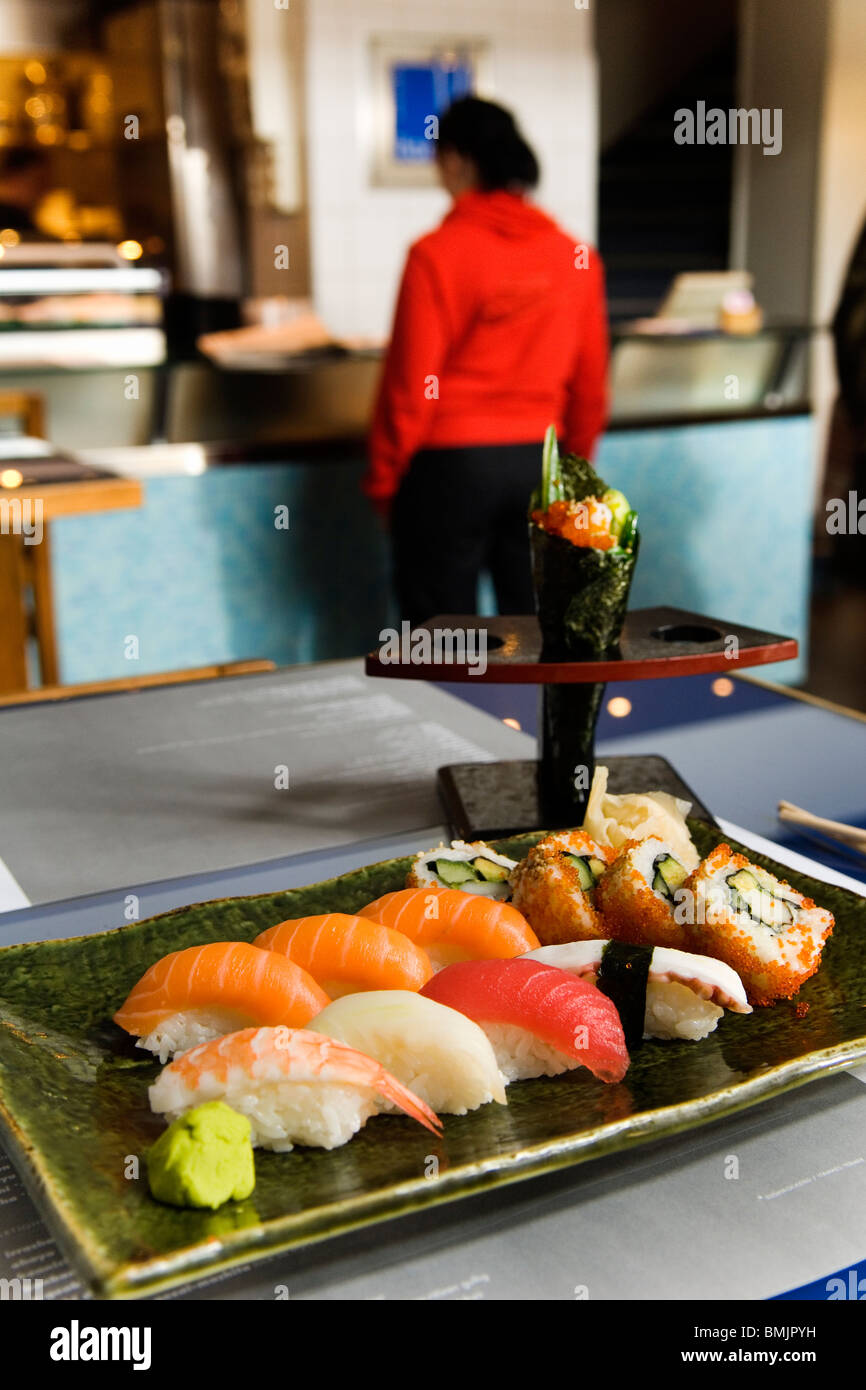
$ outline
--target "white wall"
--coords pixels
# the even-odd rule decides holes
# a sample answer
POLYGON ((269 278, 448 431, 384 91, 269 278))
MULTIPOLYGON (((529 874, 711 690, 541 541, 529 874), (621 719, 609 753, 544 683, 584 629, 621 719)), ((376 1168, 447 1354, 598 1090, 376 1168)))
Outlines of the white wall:
POLYGON ((437 189, 393 189, 370 186, 368 166, 370 129, 369 42, 372 35, 464 35, 489 40, 490 95, 513 109, 540 158, 544 170, 537 200, 577 238, 593 239, 595 229, 597 135, 595 66, 592 37, 592 12, 560 0, 440 0, 434 6, 427 0, 312 0, 307 5, 307 56, 306 67, 308 170, 314 298, 318 312, 335 332, 383 335, 388 331, 400 271, 408 244, 439 221, 448 207, 447 197, 437 189))
MULTIPOLYGON (((832 319, 849 259, 866 214, 866 22, 866 3, 862 0, 831 0, 819 162, 818 196, 816 202, 813 322, 827 325, 832 319)), ((831 340, 826 336, 818 342, 813 359, 814 396, 819 427, 818 435, 822 451, 837 387, 831 340)))

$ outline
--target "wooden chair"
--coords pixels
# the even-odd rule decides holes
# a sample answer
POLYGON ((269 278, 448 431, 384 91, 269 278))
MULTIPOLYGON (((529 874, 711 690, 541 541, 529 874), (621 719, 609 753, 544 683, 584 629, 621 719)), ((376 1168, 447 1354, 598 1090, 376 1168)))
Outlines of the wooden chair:
POLYGON ((15 418, 23 427, 23 433, 31 437, 46 438, 44 404, 43 397, 37 393, 17 391, 0 391, 0 418, 15 418))
MULTIPOLYGON (((33 619, 43 680, 57 680, 57 664, 53 636, 53 616, 47 553, 39 546, 30 548, 21 545, 18 536, 0 537, 0 602, 8 628, 7 639, 19 647, 26 639, 28 624, 23 604, 25 588, 30 585, 34 596, 34 612, 33 619), (38 555, 29 553, 31 549, 42 552, 38 555)), ((0 419, 14 418, 22 434, 33 437, 46 438, 44 402, 41 394, 14 390, 0 392, 0 419)), ((0 686, 9 684, 9 679, 4 677, 5 661, 0 656, 0 686)))

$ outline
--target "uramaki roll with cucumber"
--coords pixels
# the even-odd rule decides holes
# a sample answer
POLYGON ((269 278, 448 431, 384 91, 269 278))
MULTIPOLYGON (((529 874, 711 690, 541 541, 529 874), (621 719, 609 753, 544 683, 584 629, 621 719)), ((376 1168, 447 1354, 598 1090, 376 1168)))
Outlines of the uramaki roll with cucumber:
POLYGON ((437 887, 450 888, 499 900, 506 900, 510 894, 509 876, 517 861, 498 854, 483 842, 452 841, 450 847, 442 845, 421 853, 415 857, 406 879, 406 887, 437 887))
POLYGON ((543 946, 578 940, 601 939, 610 935, 599 914, 595 900, 597 885, 614 856, 613 850, 601 847, 583 830, 570 830, 547 835, 517 865, 512 875, 512 903, 529 922, 543 946))
POLYGON ((608 935, 625 942, 670 947, 681 950, 689 949, 684 926, 677 919, 678 893, 688 877, 688 870, 681 862, 672 846, 659 836, 650 836, 642 840, 628 842, 598 885, 595 901, 608 929, 608 935))
POLYGON ((637 514, 620 491, 607 487, 587 461, 571 454, 560 459, 554 426, 549 427, 545 438, 542 462, 542 480, 530 501, 530 537, 536 606, 547 657, 598 658, 615 646, 621 632, 638 549, 637 514))
POLYGON ((689 909, 684 926, 689 949, 709 955, 730 965, 741 977, 751 1003, 762 1006, 796 994, 804 982, 818 970, 824 945, 834 926, 833 915, 772 874, 721 843, 685 881, 689 909))

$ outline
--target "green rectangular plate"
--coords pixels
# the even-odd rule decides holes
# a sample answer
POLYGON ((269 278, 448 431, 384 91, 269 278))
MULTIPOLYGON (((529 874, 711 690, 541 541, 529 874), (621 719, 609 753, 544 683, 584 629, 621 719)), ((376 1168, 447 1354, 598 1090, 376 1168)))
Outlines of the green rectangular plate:
MULTIPOLYGON (((99 935, 0 949, 0 1133, 35 1201, 64 1249, 98 1296, 138 1296, 358 1227, 576 1163, 701 1124, 835 1071, 866 1056, 866 900, 749 854, 833 911, 837 922, 820 970, 797 997, 810 1007, 803 1017, 789 1001, 744 1017, 728 1013, 704 1042, 647 1042, 637 1051, 623 1083, 606 1086, 581 1069, 562 1077, 521 1082, 509 1088, 508 1107, 491 1104, 464 1117, 446 1117, 441 1140, 401 1116, 376 1116, 350 1143, 335 1151, 297 1150, 287 1154, 256 1153, 257 1186, 251 1198, 212 1214, 164 1207, 149 1197, 142 1155, 163 1127, 148 1109, 147 1088, 159 1072, 109 1020, 138 978, 163 954, 200 942, 251 938, 285 918, 330 911, 354 911, 375 897, 403 885, 409 859, 380 863, 327 882, 281 893, 194 905, 99 935)), ((724 838, 717 831, 692 821, 694 839, 703 854, 724 838)), ((535 834, 500 844, 519 859, 540 836, 535 834)))

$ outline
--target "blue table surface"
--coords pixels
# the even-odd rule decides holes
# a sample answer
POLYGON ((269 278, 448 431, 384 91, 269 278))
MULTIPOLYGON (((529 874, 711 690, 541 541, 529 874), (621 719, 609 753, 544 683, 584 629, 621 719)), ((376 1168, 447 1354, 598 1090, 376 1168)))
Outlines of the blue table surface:
MULTIPOLYGON (((762 834, 776 843, 866 883, 866 858, 858 852, 800 832, 776 818, 775 802, 783 798, 822 816, 866 829, 866 720, 798 700, 783 687, 772 688, 743 679, 724 681, 725 696, 714 693, 720 678, 716 675, 611 683, 607 687, 597 729, 597 761, 607 753, 655 752, 667 757, 714 813, 762 834), (617 717, 610 713, 610 703, 619 696, 630 703, 628 715, 617 717), (745 749, 744 760, 737 769, 736 754, 738 740, 745 749)), ((526 733, 537 736, 540 686, 500 686, 442 682, 441 688, 501 719, 515 719, 526 733)))

